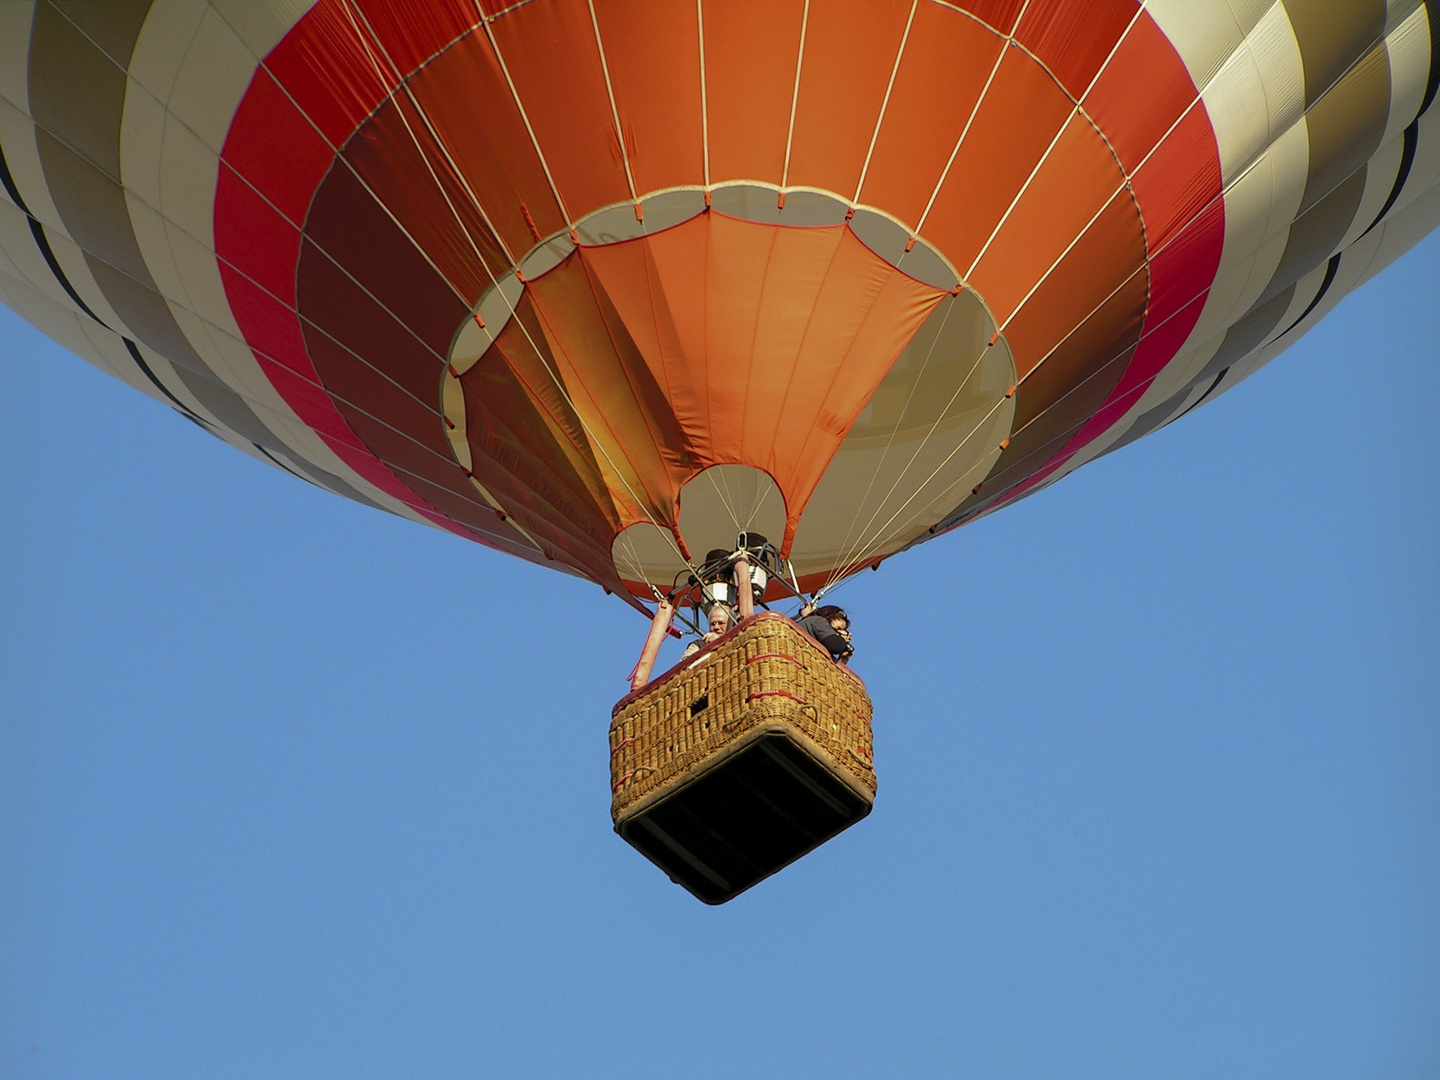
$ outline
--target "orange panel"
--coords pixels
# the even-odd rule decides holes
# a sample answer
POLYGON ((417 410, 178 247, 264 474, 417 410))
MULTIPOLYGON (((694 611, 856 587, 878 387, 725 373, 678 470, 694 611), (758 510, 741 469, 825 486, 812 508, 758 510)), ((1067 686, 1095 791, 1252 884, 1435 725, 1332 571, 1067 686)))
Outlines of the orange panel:
POLYGON ((744 179, 781 183, 803 9, 802 0, 707 0, 703 1, 711 182, 744 179))
POLYGON ((663 521, 675 521, 675 498, 688 473, 679 462, 685 447, 665 393, 651 373, 625 325, 585 267, 583 251, 530 285, 531 299, 545 333, 553 365, 585 422, 591 440, 604 440, 610 467, 627 472, 627 499, 643 498, 652 515, 663 521))
POLYGON ((709 445, 687 440, 690 472, 718 463, 746 463, 771 473, 782 490, 793 522, 850 425, 896 357, 943 294, 896 271, 869 250, 844 226, 796 229, 741 221, 713 212, 644 239, 585 250, 584 257, 640 351, 657 386, 664 386, 681 431, 711 434, 709 445))
POLYGON ((1194 86, 1171 45, 1148 15, 1142 15, 1119 46, 1114 58, 1095 84, 1083 106, 1106 136, 1127 171, 1134 171, 1197 96, 1194 86))
POLYGON ((1026 10, 1016 34, 1016 39, 1031 50, 1055 75, 1073 98, 1082 96, 1136 12, 1137 0, 1087 0, 1083 4, 1069 0, 1033 0, 1026 10))
POLYGON ((1221 187, 1220 169, 1213 131, 1202 102, 1186 115, 1132 178, 1132 184, 1142 203, 1150 212, 1146 220, 1147 236, 1152 253, 1160 251, 1191 222, 1208 209, 1218 208, 1217 195, 1221 187), (1163 214, 1155 211, 1163 207, 1163 214))
MULTIPOLYGON (((1014 317, 1005 332, 1016 361, 1017 373, 1023 378, 1041 358, 1083 322, 1113 292, 1127 282, 1139 282, 1138 314, 1143 314, 1148 282, 1145 272, 1145 246, 1138 213, 1127 192, 1114 201, 1045 280, 1014 317)), ((1108 351, 1097 362, 1108 358, 1108 351)))
POLYGON ((973 282, 1002 326, 1025 296, 1073 241, 1083 234, 1092 219, 1123 184, 1124 179, 1110 151, 1091 126, 1082 117, 1074 117, 996 235, 973 272, 973 282))
MULTIPOLYGON (((482 35, 473 35, 420 70, 410 83, 418 100, 489 217, 516 260, 534 244, 536 234, 547 235, 565 225, 489 41, 482 35)), ((435 185, 423 164, 416 164, 408 181, 418 187, 435 185)), ((411 138, 403 129, 385 142, 402 151, 411 138)), ((446 165, 442 155, 429 154, 437 171, 446 165)))
POLYGON ((676 3, 642 5, 629 0, 606 0, 595 5, 617 107, 637 191, 642 194, 663 187, 703 184, 703 154, 700 85, 698 22, 694 6, 676 3))
POLYGON ((943 6, 927 3, 919 5, 859 201, 881 208, 914 226, 919 220, 995 62, 1004 41, 974 20, 943 6))
POLYGON ((1044 70, 1017 48, 1008 49, 927 220, 923 234, 963 272, 969 266, 1045 150, 1070 115, 1074 106, 1044 70))
POLYGON ((861 5, 845 4, 838 0, 811 0, 791 148, 788 184, 820 187, 850 197, 855 191, 900 47, 912 5, 910 0, 871 0, 861 5))
POLYGON ((598 50, 586 0, 549 0, 521 6, 492 24, 495 40, 572 221, 602 206, 631 199, 598 50))

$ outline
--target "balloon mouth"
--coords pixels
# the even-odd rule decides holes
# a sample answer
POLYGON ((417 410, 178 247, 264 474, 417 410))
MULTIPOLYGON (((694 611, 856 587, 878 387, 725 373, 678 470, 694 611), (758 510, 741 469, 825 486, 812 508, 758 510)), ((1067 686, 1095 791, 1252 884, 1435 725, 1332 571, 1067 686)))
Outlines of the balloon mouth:
POLYGON ((811 586, 836 573, 875 563, 921 536, 989 471, 1013 417, 1014 360, 981 297, 965 286, 944 256, 889 215, 819 190, 787 190, 749 182, 667 190, 600 210, 537 243, 484 293, 454 334, 439 388, 445 440, 475 489, 524 534, 515 514, 475 473, 477 441, 520 412, 533 413, 524 453, 547 461, 548 473, 574 476, 573 520, 588 514, 587 531, 609 549, 616 575, 632 592, 646 596, 672 582, 696 555, 751 528, 770 535, 811 586), (749 307, 738 301, 753 284, 756 298, 749 307))

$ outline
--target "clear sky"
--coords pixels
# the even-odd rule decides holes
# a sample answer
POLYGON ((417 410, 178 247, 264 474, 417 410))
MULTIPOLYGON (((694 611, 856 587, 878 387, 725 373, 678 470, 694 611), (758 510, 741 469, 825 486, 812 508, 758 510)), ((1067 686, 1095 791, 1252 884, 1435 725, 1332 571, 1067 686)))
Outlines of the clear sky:
POLYGON ((874 695, 879 799, 868 820, 723 908, 699 905, 610 832, 605 728, 647 626, 601 590, 334 497, 244 456, 0 314, 0 1077, 75 1080, 582 1077, 1376 1078, 1430 1080, 1440 1074, 1440 246, 1434 238, 1353 297, 1269 368, 1180 421, 1024 502, 868 572, 836 594, 854 616, 859 669, 874 695))

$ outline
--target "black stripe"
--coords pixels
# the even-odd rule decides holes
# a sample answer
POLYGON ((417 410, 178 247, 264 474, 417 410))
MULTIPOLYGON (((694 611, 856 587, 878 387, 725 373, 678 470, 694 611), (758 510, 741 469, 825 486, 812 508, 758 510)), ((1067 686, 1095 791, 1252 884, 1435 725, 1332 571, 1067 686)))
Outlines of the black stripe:
POLYGON ((1403 133, 1402 156, 1392 188, 1384 204, 1370 225, 1361 236, 1366 235, 1380 223, 1392 208, 1402 192, 1414 162, 1418 141, 1418 119, 1409 125, 1403 133))
POLYGON ((27 215, 31 233, 42 256, 56 279, 73 302, 96 323, 107 329, 111 329, 94 313, 80 296, 61 268, 44 232, 43 225, 32 215, 27 215))
POLYGON ((0 146, 0 183, 4 188, 11 201, 25 213, 30 214, 28 207, 19 192, 4 155, 3 146, 0 146))
POLYGON ((260 444, 252 441, 252 446, 275 465, 291 475, 319 487, 314 480, 294 470, 260 444))
POLYGON ((27 217, 30 230, 40 252, 53 275, 73 302, 77 304, 85 314, 105 328, 110 329, 89 307, 79 295, 61 268, 40 222, 29 210, 18 190, 3 154, 3 147, 0 147, 0 180, 11 199, 27 217))
POLYGON ((188 418, 208 429, 208 425, 172 393, 161 381, 143 358, 135 342, 122 335, 121 339, 130 355, 142 372, 155 387, 180 411, 188 418))
MULTIPOLYGON (((82 299, 62 269, 46 236, 43 224, 31 213, 19 192, 3 152, 3 146, 0 146, 0 183, 12 201, 27 217, 30 231, 39 251, 55 279, 80 310, 101 327, 116 334, 82 299)), ((180 401, 160 380, 142 357, 135 342, 117 333, 142 373, 183 415, 208 431, 211 426, 180 401)))
POLYGON ((1230 369, 1229 365, 1218 373, 1211 384, 1200 398, 1175 417, 1162 426, 1167 426, 1186 415, 1205 401, 1215 391, 1230 369))
POLYGON ((1334 254, 1328 262, 1326 273, 1321 285, 1315 296, 1299 317, 1292 322, 1284 331, 1270 339, 1272 343, 1283 337, 1291 331, 1313 311, 1326 294, 1334 282, 1343 253, 1334 254))

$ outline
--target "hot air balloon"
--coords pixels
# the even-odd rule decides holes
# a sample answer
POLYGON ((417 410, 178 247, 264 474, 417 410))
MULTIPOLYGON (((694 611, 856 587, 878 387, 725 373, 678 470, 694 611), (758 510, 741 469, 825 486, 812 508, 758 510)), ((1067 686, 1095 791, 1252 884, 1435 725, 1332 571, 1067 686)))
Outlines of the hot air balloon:
POLYGON ((331 491, 595 582, 640 608, 699 574, 707 551, 747 552, 738 535, 767 537, 778 569, 760 596, 814 592, 1029 494, 1215 398, 1276 355, 1440 221, 1440 142, 1434 121, 1440 5, 1419 0, 733 0, 315 0, 130 0, 96 5, 42 1, 0 5, 0 295, 56 340, 241 449, 331 491))

